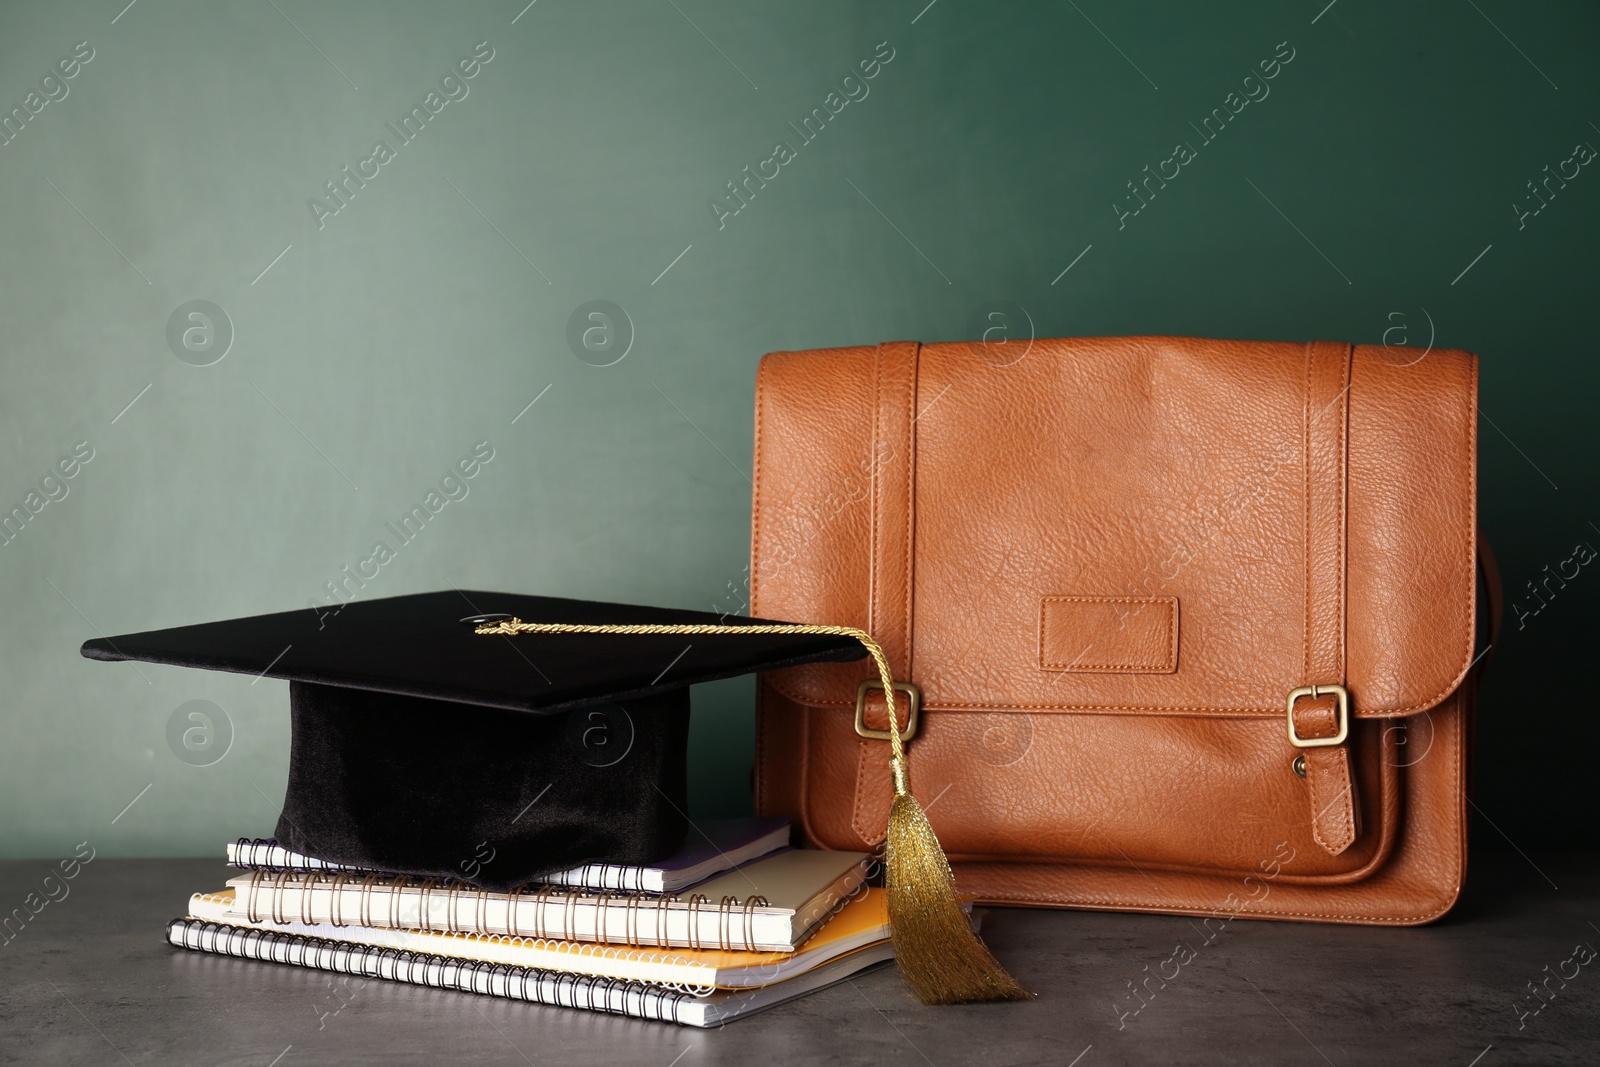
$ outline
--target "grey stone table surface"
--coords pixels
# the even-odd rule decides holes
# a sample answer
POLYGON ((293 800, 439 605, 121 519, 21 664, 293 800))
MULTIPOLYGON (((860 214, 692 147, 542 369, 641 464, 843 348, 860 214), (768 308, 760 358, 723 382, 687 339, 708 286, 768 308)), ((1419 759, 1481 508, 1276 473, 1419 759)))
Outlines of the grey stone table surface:
POLYGON ((916 1003, 889 967, 716 1030, 698 1030, 372 980, 341 996, 328 973, 171 949, 163 940, 166 920, 183 913, 189 892, 219 887, 226 872, 214 861, 94 859, 67 882, 45 879, 57 865, 30 861, 0 862, 0 916, 26 905, 27 922, 6 928, 0 948, 0 1063, 303 1066, 313 1064, 644 1064, 653 1067, 779 1063, 948 1065, 1035 1064, 1088 1067, 1117 1064, 1444 1064, 1459 1067, 1600 1063, 1600 961, 1587 946, 1600 947, 1600 854, 1522 855, 1487 851, 1475 854, 1464 900, 1446 920, 1425 928, 1394 930, 1234 920, 1212 934, 1182 917, 1007 909, 989 911, 985 936, 998 955, 1038 996, 1034 1003, 928 1008, 916 1003))

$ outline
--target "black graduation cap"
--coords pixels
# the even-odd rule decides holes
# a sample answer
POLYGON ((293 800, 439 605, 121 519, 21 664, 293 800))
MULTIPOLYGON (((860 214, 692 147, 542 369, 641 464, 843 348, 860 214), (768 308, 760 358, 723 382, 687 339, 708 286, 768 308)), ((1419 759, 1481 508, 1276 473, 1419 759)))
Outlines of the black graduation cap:
POLYGON ((861 659, 867 652, 854 637, 797 633, 696 635, 547 633, 513 638, 478 633, 484 623, 510 617, 562 624, 764 625, 764 620, 692 611, 476 591, 448 591, 347 603, 335 617, 309 609, 91 640, 81 648, 88 659, 144 661, 289 679, 292 733, 289 781, 276 835, 287 848, 330 862, 406 874, 464 879, 501 891, 525 884, 539 875, 591 862, 643 865, 681 847, 686 831, 686 756, 691 684, 804 663, 861 659))

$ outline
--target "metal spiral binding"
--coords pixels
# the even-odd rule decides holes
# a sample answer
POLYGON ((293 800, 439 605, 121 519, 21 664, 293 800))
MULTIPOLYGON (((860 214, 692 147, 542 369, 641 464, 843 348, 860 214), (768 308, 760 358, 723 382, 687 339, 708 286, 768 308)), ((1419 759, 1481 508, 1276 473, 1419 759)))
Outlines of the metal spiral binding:
POLYGON ((669 924, 669 916, 675 904, 682 903, 679 895, 670 895, 660 902, 655 910, 656 926, 654 942, 659 945, 664 945, 668 944, 669 924))
POLYGON ((283 913, 283 905, 286 894, 284 890, 287 881, 292 872, 284 871, 276 875, 273 887, 272 900, 272 920, 281 925, 286 924, 288 920, 283 913))
POLYGON ((717 927, 718 947, 726 951, 733 948, 730 930, 732 923, 732 910, 740 903, 735 895, 723 895, 719 907, 719 920, 717 927))
POLYGON ((769 903, 766 897, 758 895, 753 895, 746 898, 743 908, 743 920, 744 948, 749 951, 755 951, 755 921, 756 909, 768 907, 769 903))
POLYGON ((403 879, 391 887, 391 891, 386 894, 389 915, 387 925, 391 928, 397 928, 401 925, 400 902, 402 895, 402 890, 413 884, 410 879, 403 879))
POLYGON ((255 908, 257 895, 257 889, 261 876, 260 872, 252 872, 246 896, 245 905, 246 916, 252 922, 259 921, 255 908))
POLYGON ((637 947, 681 945, 695 949, 758 951, 756 921, 762 908, 771 907, 766 897, 726 895, 714 906, 704 893, 687 896, 608 892, 572 893, 547 884, 532 891, 522 886, 502 895, 455 880, 385 876, 348 871, 298 872, 287 870, 253 871, 242 892, 245 916, 252 922, 269 920, 279 925, 325 921, 341 928, 352 924, 455 934, 487 933, 498 903, 505 905, 505 931, 514 937, 551 937, 565 942, 596 941, 637 947), (346 911, 345 893, 357 895, 359 916, 352 918, 346 911), (525 930, 524 908, 533 905, 533 930, 525 930), (413 922, 405 917, 407 902, 414 899, 418 911, 413 922), (316 906, 323 891, 330 896, 325 916, 316 906), (442 922, 434 914, 442 891, 445 914, 442 922), (469 891, 473 909, 470 919, 463 922, 469 891), (592 908, 592 924, 584 923, 581 909, 592 908), (681 915, 685 928, 680 937, 674 916, 681 915), (376 913, 374 898, 381 897, 383 913, 376 913), (707 934, 704 924, 714 920, 715 932, 707 934), (651 915, 649 928, 643 913, 651 915))
POLYGON ((372 891, 376 884, 378 875, 367 875, 362 881, 360 888, 360 907, 361 925, 371 928, 374 925, 370 911, 370 906, 372 895, 372 891))
POLYGON ((235 843, 236 854, 240 857, 240 866, 252 869, 263 864, 263 861, 257 858, 257 848, 262 842, 240 836, 235 843))
POLYGON ((344 887, 351 879, 349 872, 340 872, 335 875, 331 887, 330 912, 330 923, 336 927, 343 927, 349 925, 344 921, 342 908, 344 887))
POLYGON ((452 881, 449 885, 447 897, 449 911, 447 929, 454 934, 463 932, 458 919, 458 910, 460 898, 460 889, 463 883, 452 881))
POLYGON ((645 899, 636 894, 626 896, 625 924, 627 936, 627 943, 632 946, 640 946, 643 942, 639 928, 639 918, 645 899))
POLYGON ((513 936, 520 936, 520 929, 518 919, 519 908, 525 892, 524 887, 519 886, 511 890, 505 903, 507 916, 506 927, 513 936))
POLYGON ((692 894, 689 899, 687 913, 688 927, 686 940, 689 947, 696 949, 704 948, 699 933, 699 916, 701 907, 708 902, 708 898, 703 894, 692 894))
POLYGON ((311 907, 315 888, 321 881, 320 876, 308 874, 299 894, 300 921, 306 925, 316 921, 311 911, 311 907))
MULTIPOLYGON (((437 883, 434 878, 425 878, 420 881, 419 910, 417 928, 426 931, 434 929, 431 923, 431 910, 429 906, 430 893, 437 883)), ((406 886, 395 886, 396 891, 390 893, 391 928, 397 925, 398 911, 397 901, 402 894, 398 891, 406 886)))

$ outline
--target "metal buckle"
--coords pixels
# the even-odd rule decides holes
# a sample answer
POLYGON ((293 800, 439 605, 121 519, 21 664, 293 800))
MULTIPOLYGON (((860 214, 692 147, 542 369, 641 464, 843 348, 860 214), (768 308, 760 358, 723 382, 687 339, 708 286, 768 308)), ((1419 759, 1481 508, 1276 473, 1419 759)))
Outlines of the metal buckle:
POLYGON ((1349 728, 1349 694, 1345 687, 1335 684, 1324 684, 1295 688, 1289 692, 1286 705, 1288 740, 1296 748, 1308 748, 1338 746, 1347 740, 1349 728), (1335 695, 1337 699, 1336 713, 1337 731, 1333 737, 1303 739, 1297 734, 1294 719, 1295 702, 1302 697, 1318 698, 1325 695, 1335 695))
MULTIPOLYGON (((865 720, 865 701, 868 690, 884 688, 880 679, 870 678, 859 683, 856 697, 854 727, 857 734, 861 737, 886 741, 891 739, 891 730, 875 730, 867 728, 865 720)), ((919 687, 912 683, 895 681, 892 687, 897 691, 906 694, 908 711, 906 729, 900 735, 901 742, 906 742, 912 739, 918 731, 920 709, 922 696, 919 687)))

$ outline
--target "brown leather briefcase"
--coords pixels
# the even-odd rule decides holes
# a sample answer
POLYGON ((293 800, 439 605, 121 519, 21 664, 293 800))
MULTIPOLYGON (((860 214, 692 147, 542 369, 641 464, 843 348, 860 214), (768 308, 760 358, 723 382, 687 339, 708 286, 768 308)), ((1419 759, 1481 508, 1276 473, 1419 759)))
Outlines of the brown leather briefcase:
MULTIPOLYGON (((960 891, 983 902, 1358 923, 1417 924, 1439 917, 1456 901, 1465 869, 1467 760, 1475 684, 1476 357, 1465 352, 1315 342, 1309 344, 1141 337, 1041 340, 1003 350, 975 343, 902 343, 766 355, 757 378, 751 612, 763 617, 864 627, 883 645, 911 714, 897 716, 912 751, 912 783, 951 859, 960 891)), ((867 850, 880 844, 891 798, 881 686, 858 664, 823 663, 764 674, 758 685, 757 810, 795 818, 812 846, 867 850)))

